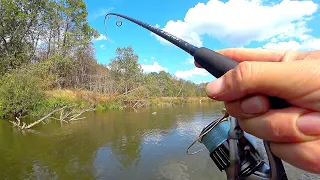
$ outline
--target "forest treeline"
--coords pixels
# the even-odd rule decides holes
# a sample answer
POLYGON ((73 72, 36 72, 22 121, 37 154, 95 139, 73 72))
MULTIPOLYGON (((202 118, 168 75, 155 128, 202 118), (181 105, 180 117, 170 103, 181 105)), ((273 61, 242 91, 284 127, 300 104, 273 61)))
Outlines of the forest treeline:
POLYGON ((139 57, 130 46, 118 48, 109 64, 99 64, 95 58, 92 40, 100 35, 98 31, 91 27, 87 20, 88 14, 85 3, 81 0, 0 0, 0 7, 0 116, 40 115, 46 113, 51 109, 57 108, 70 103, 70 98, 61 96, 56 92, 66 92, 60 90, 68 90, 74 93, 81 92, 81 97, 88 96, 96 96, 80 102, 77 98, 73 102, 80 106, 97 103, 101 103, 102 99, 106 102, 113 97, 120 97, 124 99, 150 99, 158 97, 205 97, 205 84, 195 84, 189 81, 181 80, 166 72, 144 74, 138 62, 139 57), (106 98, 96 99, 102 96, 106 98))

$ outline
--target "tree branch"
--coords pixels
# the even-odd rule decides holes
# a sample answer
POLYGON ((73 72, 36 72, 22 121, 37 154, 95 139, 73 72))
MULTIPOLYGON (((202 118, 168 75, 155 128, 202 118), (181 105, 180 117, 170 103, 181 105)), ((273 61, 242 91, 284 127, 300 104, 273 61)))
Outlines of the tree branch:
MULTIPOLYGON (((28 129, 36 125, 49 117, 55 113, 64 109, 68 107, 66 106, 63 107, 58 109, 57 109, 48 114, 42 118, 26 126, 25 128, 28 129)), ((24 129, 23 127, 22 129, 24 129)))
POLYGON ((19 117, 16 117, 16 122, 14 121, 10 121, 15 127, 19 127, 21 130, 28 129, 29 129, 38 124, 42 122, 42 123, 46 124, 43 121, 50 117, 51 116, 55 113, 60 111, 60 118, 51 117, 52 119, 67 123, 71 122, 69 121, 74 121, 79 120, 87 118, 85 117, 77 118, 80 116, 85 112, 95 110, 94 108, 90 108, 82 110, 78 113, 77 114, 73 114, 74 110, 70 110, 69 112, 64 113, 64 111, 66 108, 70 108, 70 106, 64 106, 64 107, 57 109, 51 112, 45 116, 38 120, 30 124, 27 124, 24 122, 23 121, 21 126, 21 121, 19 117))

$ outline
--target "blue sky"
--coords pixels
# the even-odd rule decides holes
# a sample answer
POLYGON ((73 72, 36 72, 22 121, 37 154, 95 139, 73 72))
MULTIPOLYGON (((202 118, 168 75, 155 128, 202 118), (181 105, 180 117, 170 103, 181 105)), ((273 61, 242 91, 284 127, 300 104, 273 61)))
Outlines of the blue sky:
POLYGON ((231 0, 227 1, 209 0, 156 0, 152 1, 142 0, 110 0, 106 1, 98 0, 85 0, 89 14, 88 19, 90 25, 101 33, 101 37, 93 41, 96 52, 96 57, 99 63, 108 64, 114 55, 117 47, 125 47, 131 45, 135 51, 139 56, 139 62, 146 73, 153 71, 164 70, 178 77, 198 83, 211 81, 215 79, 204 70, 195 68, 192 58, 188 54, 146 30, 122 18, 123 24, 120 28, 116 26, 116 17, 107 20, 107 30, 105 35, 104 30, 104 16, 109 12, 113 12, 122 14, 136 18, 152 25, 156 25, 170 33, 179 37, 197 46, 203 46, 214 50, 231 47, 243 47, 277 49, 298 50, 303 51, 319 49, 320 45, 320 18, 319 1, 294 1, 287 0, 281 1, 259 0, 231 0))

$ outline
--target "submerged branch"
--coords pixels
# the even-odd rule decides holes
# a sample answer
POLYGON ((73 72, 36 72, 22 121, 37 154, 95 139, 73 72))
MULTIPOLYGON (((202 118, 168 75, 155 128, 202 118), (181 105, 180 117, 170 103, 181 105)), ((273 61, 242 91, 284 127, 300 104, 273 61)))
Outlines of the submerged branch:
POLYGON ((74 120, 85 112, 92 111, 95 109, 93 108, 89 108, 91 109, 87 109, 83 110, 77 114, 73 116, 71 116, 71 119, 70 117, 69 121, 73 121, 74 120))
POLYGON ((43 121, 49 118, 49 117, 53 119, 58 120, 61 122, 69 123, 70 121, 74 121, 79 120, 87 118, 85 117, 77 118, 80 116, 84 113, 86 112, 95 110, 96 109, 92 108, 82 110, 78 113, 74 114, 74 110, 70 110, 68 113, 67 111, 64 115, 65 109, 70 108, 70 106, 64 106, 64 107, 57 109, 51 112, 45 116, 38 120, 32 123, 28 124, 25 123, 20 120, 20 118, 16 117, 16 121, 10 121, 10 123, 14 124, 12 125, 21 129, 21 130, 28 129, 29 129, 38 124, 42 122, 43 123, 44 123, 43 121), (60 111, 60 118, 50 117, 53 115, 60 111), (22 123, 22 125, 21 126, 21 121, 22 123))
MULTIPOLYGON (((66 106, 65 105, 64 107, 57 109, 48 114, 42 118, 26 126, 25 128, 29 129, 30 128, 34 126, 43 121, 55 113, 64 109, 68 107, 66 106)), ((24 129, 23 127, 22 129, 24 129)))

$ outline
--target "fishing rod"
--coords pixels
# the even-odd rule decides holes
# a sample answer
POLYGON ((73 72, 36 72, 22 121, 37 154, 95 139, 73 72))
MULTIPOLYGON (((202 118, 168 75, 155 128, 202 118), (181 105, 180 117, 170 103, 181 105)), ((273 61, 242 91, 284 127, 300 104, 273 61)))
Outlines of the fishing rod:
MULTIPOLYGON (((234 180, 238 179, 249 180, 287 180, 286 173, 281 160, 271 152, 270 142, 264 141, 264 145, 268 158, 268 163, 263 160, 263 156, 257 151, 253 141, 240 127, 237 119, 229 115, 225 109, 223 118, 215 120, 203 129, 197 140, 188 147, 187 154, 195 154, 201 150, 193 153, 189 153, 189 150, 197 141, 202 143, 209 152, 211 158, 219 169, 221 171, 225 171, 228 180, 234 180)), ((194 60, 203 68, 216 78, 220 77, 230 70, 235 68, 239 63, 205 47, 197 47, 161 29, 146 23, 128 16, 116 13, 109 13, 105 16, 104 23, 106 29, 106 19, 110 19, 112 16, 116 16, 116 25, 120 27, 122 24, 121 18, 126 19, 154 33, 170 42, 194 57, 194 60)), ((268 97, 271 109, 280 109, 290 107, 290 104, 284 100, 276 97, 268 97)))

